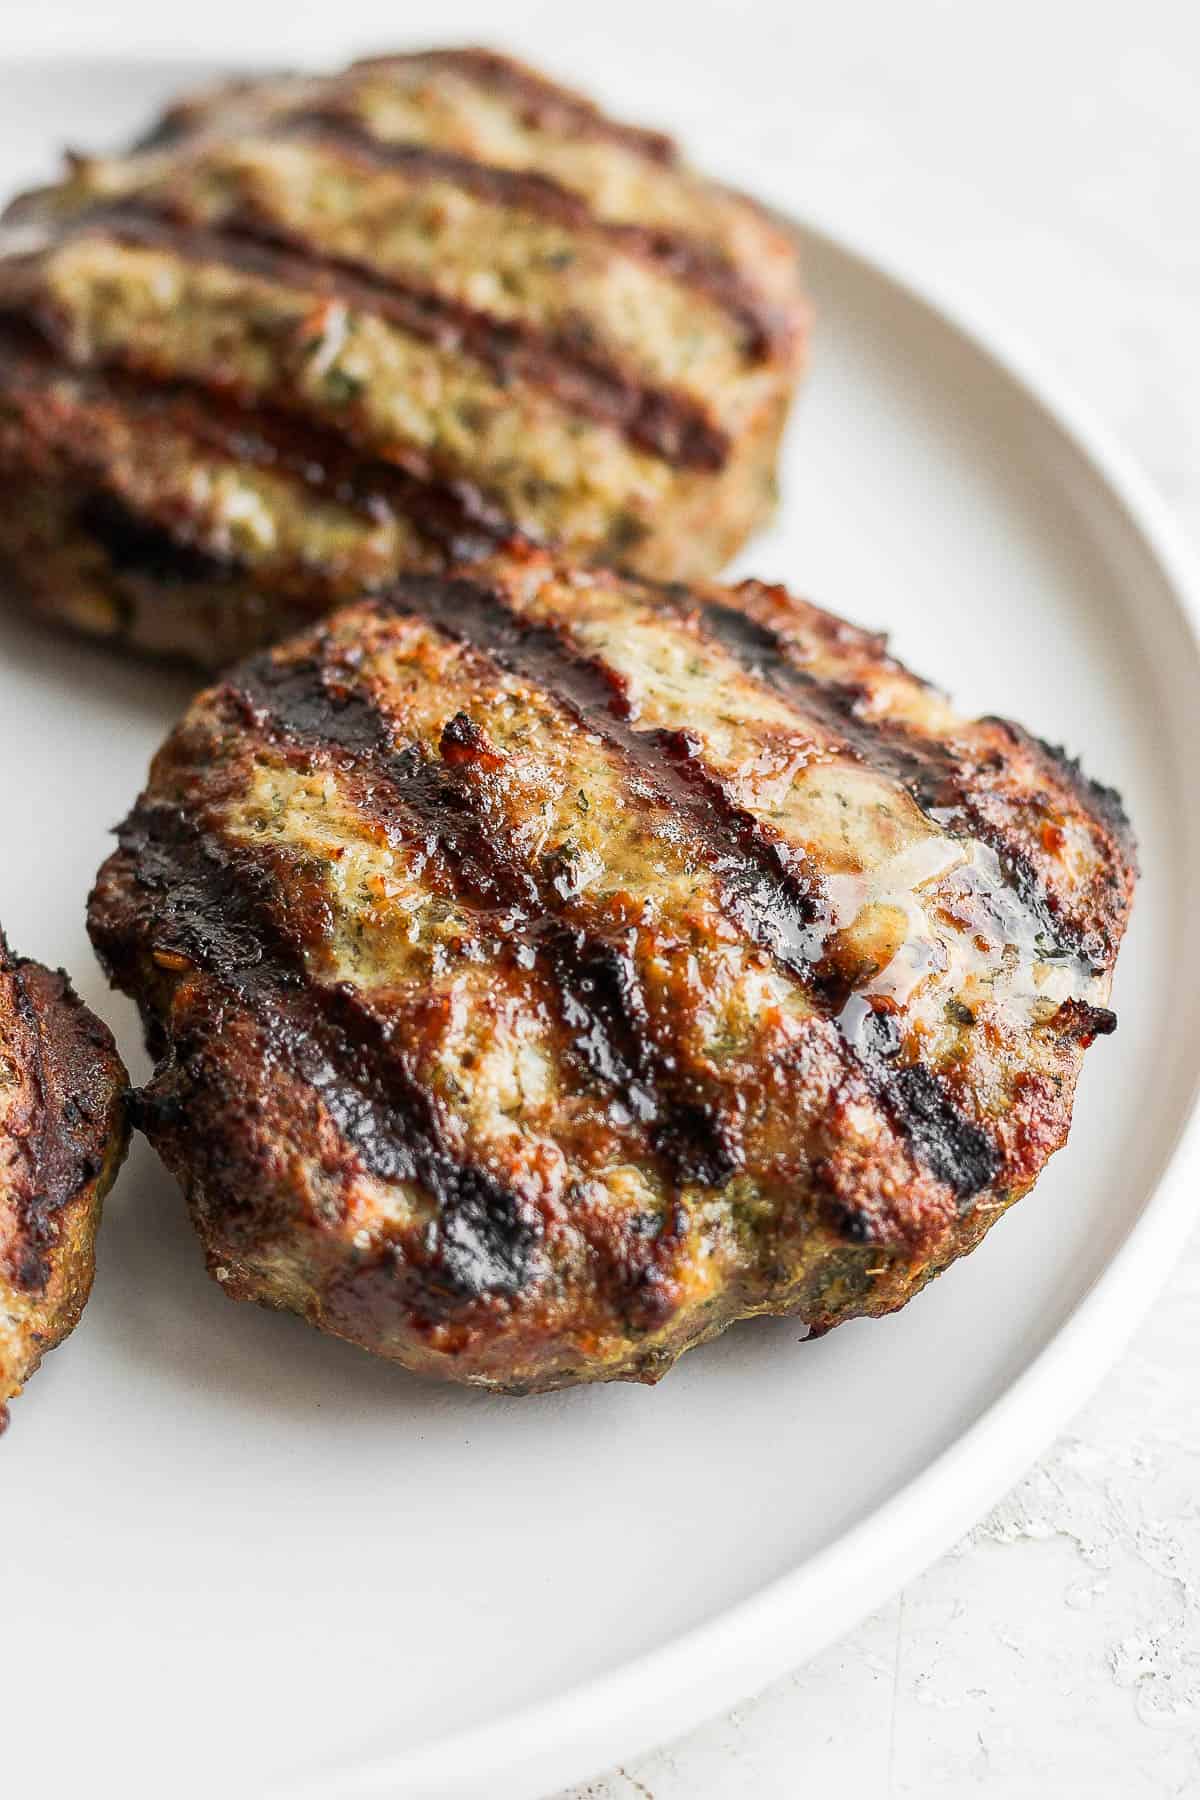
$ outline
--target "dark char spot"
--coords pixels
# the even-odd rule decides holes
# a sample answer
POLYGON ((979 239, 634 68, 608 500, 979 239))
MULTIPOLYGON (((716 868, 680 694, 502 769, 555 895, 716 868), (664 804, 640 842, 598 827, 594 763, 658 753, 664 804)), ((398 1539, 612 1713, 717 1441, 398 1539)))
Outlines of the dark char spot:
POLYGON ((284 663, 264 654, 246 664, 231 677, 228 691, 250 714, 258 728, 292 742, 348 755, 389 784, 386 794, 374 790, 372 804, 406 820, 424 840, 436 842, 452 868, 457 896, 476 909, 504 909, 503 936, 513 950, 528 947, 547 963, 573 1057, 612 1097, 618 1121, 653 1125, 652 1140, 675 1181, 721 1185, 741 1162, 728 1134, 709 1107, 677 1095, 653 1041, 646 1002, 634 960, 625 944, 560 917, 575 895, 568 868, 549 858, 538 877, 505 848, 501 832, 486 826, 475 776, 485 777, 505 760, 492 750, 479 726, 462 712, 449 718, 440 739, 441 762, 426 759, 416 744, 397 748, 389 720, 365 691, 348 686, 335 666, 315 656, 284 663))
MULTIPOLYGON (((296 946, 276 921, 270 875, 248 855, 203 835, 184 812, 142 803, 117 834, 144 897, 144 937, 182 953, 233 993, 253 1015, 281 1062, 313 1087, 339 1130, 370 1171, 385 1180, 418 1182, 439 1208, 429 1277, 466 1300, 490 1293, 515 1295, 534 1278, 541 1223, 534 1209, 481 1168, 462 1163, 442 1137, 436 1103, 408 1067, 400 1050, 352 988, 323 989, 311 985, 296 946)), ((139 1102, 143 1118, 166 1124, 144 1095, 139 1102)))

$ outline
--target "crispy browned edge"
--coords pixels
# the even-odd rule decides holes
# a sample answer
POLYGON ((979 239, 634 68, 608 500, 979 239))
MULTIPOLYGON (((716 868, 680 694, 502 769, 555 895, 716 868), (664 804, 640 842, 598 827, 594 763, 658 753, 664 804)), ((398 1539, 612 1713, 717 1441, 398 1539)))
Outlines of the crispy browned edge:
MULTIPOLYGON (((219 667, 353 594, 348 572, 296 571, 269 580, 206 542, 202 522, 176 508, 164 517, 131 502, 116 470, 83 453, 65 418, 46 428, 65 406, 42 372, 42 388, 0 434, 0 453, 34 510, 56 482, 73 501, 58 544, 4 541, 0 547, 12 589, 36 615, 130 649, 219 667), (131 511, 120 547, 94 532, 86 521, 96 506, 131 511)), ((612 540, 594 554, 660 575, 700 576, 722 565, 771 508, 769 476, 802 358, 809 313, 798 284, 790 307, 766 299, 744 272, 686 233, 597 220, 585 200, 534 171, 498 169, 428 147, 378 143, 337 106, 336 93, 269 128, 324 138, 350 157, 393 160, 516 200, 580 231, 598 232, 720 304, 739 322, 750 359, 779 363, 781 390, 739 440, 740 496, 715 501, 703 530, 690 518, 643 539, 645 522, 615 517, 612 540)), ((127 206, 89 216, 84 227, 173 246, 179 255, 205 253, 260 271, 289 268, 298 278, 360 294, 370 284, 370 305, 400 310, 407 329, 441 338, 450 330, 466 351, 502 372, 521 373, 557 391, 578 412, 607 420, 669 463, 721 472, 731 446, 698 401, 647 385, 619 364, 578 344, 503 324, 355 268, 323 264, 304 243, 282 242, 251 217, 227 231, 206 233, 148 210, 127 206)), ((493 501, 457 471, 390 470, 380 459, 356 457, 352 444, 331 429, 314 433, 301 419, 256 408, 225 428, 218 454, 257 456, 266 447, 277 470, 296 471, 331 495, 348 460, 365 470, 372 491, 365 501, 402 511, 428 542, 424 567, 445 566, 513 530, 493 501), (256 413, 264 425, 257 437, 248 423, 256 413)), ((524 117, 571 135, 608 139, 656 163, 675 164, 678 152, 666 136, 611 120, 587 99, 510 57, 473 47, 374 59, 381 64, 415 61, 454 70, 516 103, 524 117)), ((168 145, 207 125, 227 96, 217 93, 171 106, 141 144, 168 145)), ((194 412, 177 384, 147 381, 152 371, 108 372, 114 405, 129 403, 129 389, 181 419, 194 412)), ((0 379, 6 389, 29 378, 29 319, 54 336, 54 321, 26 308, 15 289, 6 304, 22 315, 22 354, 14 359, 4 323, 0 379)), ((39 215, 41 194, 14 201, 11 218, 39 215)), ((218 419, 229 398, 209 393, 200 403, 218 419)), ((768 216, 745 195, 736 203, 768 216)))
MULTIPOLYGON (((429 1125, 428 1094, 388 1065, 386 1041, 350 992, 307 992, 298 949, 266 897, 271 875, 206 831, 154 784, 122 828, 122 845, 101 871, 90 914, 94 942, 117 984, 140 1000, 156 1050, 169 1055, 138 1107, 142 1124, 188 1192, 213 1267, 230 1261, 230 1236, 252 1242, 271 1136, 269 1100, 245 1110, 250 1066, 265 1051, 300 1084, 277 1102, 299 1116, 310 1071, 319 1074, 320 1104, 340 1132, 367 1124, 377 1174, 404 1166, 406 1132, 417 1146, 417 1173, 440 1206, 481 1244, 498 1295, 522 1292, 538 1227, 526 1203, 494 1173, 459 1163, 429 1125), (176 1029, 202 1044, 225 994, 239 1002, 224 1024, 247 1060, 245 1082, 213 1067, 199 1084, 175 1066, 169 1050, 176 1029), (230 1222, 220 1197, 231 1185, 246 1196, 244 1216, 230 1222), (163 933, 173 955, 157 963, 152 951, 163 933)), ((1062 753, 998 719, 967 726, 971 745, 949 745, 863 711, 872 671, 896 672, 879 639, 753 581, 738 589, 662 590, 663 609, 693 609, 759 676, 804 695, 864 758, 889 768, 924 804, 943 808, 1005 856, 1014 883, 1061 951, 1111 972, 1137 871, 1131 835, 1116 795, 1086 779, 1062 753), (1041 808, 1085 823, 1097 848, 1097 878, 1074 897, 1057 891, 1041 808), (799 617, 845 655, 846 681, 817 684, 789 659, 788 633, 799 617)), ((679 1245, 673 1234, 610 1246, 614 1264, 658 1322, 654 1347, 604 1374, 654 1380, 678 1353, 752 1310, 797 1310, 818 1333, 847 1317, 892 1311, 980 1239, 1005 1207, 1026 1191, 1067 1133, 1079 1049, 1115 1023, 1107 1011, 1071 1003, 1057 1023, 1065 1059, 1060 1087, 1031 1079, 1001 1144, 970 1122, 956 1084, 919 1063, 892 1093, 886 1067, 865 1070, 913 1156, 913 1191, 864 1193, 852 1159, 841 1165, 834 1119, 814 1205, 813 1249, 837 1268, 837 1280, 796 1287, 787 1307, 733 1285, 707 1322, 661 1312, 679 1245), (877 1270, 879 1245, 905 1248, 877 1270)), ((703 764, 679 776, 675 744, 624 726, 620 683, 604 665, 583 662, 556 633, 516 620, 499 585, 482 585, 469 568, 452 580, 414 579, 356 610, 364 628, 411 610, 537 684, 632 758, 639 778, 668 791, 716 862, 740 865, 742 897, 755 888, 759 946, 773 942, 776 911, 799 903, 771 849, 704 786, 703 764)), ((291 755, 330 754, 382 791, 398 777, 389 732, 334 662, 321 666, 320 639, 297 642, 231 673, 219 691, 230 725, 291 755)), ((536 1321, 501 1351, 489 1345, 484 1291, 464 1295, 434 1252, 391 1290, 396 1307, 426 1308, 445 1336, 476 1307, 478 1329, 464 1323, 456 1368, 412 1345, 393 1352, 412 1365, 523 1391, 588 1376, 540 1368, 536 1321)), ((328 1329, 369 1345, 378 1340, 389 1281, 365 1268, 357 1304, 344 1292, 339 1313, 319 1299, 295 1306, 328 1329)), ((430 817, 429 830, 444 830, 467 885, 511 879, 502 848, 461 834, 461 819, 430 817)), ((678 1150, 701 1183, 721 1151, 724 1121, 688 1105, 678 1150)), ((603 947, 567 937, 555 972, 578 1009, 595 990, 603 947)), ((186 724, 159 756, 158 778, 170 792, 173 744, 187 769, 186 724)), ((487 754, 469 735, 442 746, 453 767, 487 754)), ((227 1293, 263 1298, 250 1277, 222 1268, 227 1293)), ((511 549, 515 571, 541 552, 511 549)), ((812 1050, 818 1060, 835 1052, 819 1032, 812 1050)), ((601 1011, 588 1024, 603 1034, 615 1023, 601 1011)), ((297 922, 309 903, 296 894, 297 922)))
POLYGON ((4 1198, 11 1210, 9 1238, 0 1245, 0 1283, 8 1282, 33 1308, 17 1363, 0 1369, 0 1431, 9 1422, 6 1402, 14 1398, 45 1355, 75 1328, 91 1289, 95 1263, 94 1244, 104 1199, 122 1163, 129 1142, 126 1103, 128 1078, 110 1030, 80 1001, 65 973, 13 955, 0 931, 0 1040, 13 1042, 16 1081, 28 1090, 22 1113, 23 1135, 13 1157, 14 1186, 4 1198))

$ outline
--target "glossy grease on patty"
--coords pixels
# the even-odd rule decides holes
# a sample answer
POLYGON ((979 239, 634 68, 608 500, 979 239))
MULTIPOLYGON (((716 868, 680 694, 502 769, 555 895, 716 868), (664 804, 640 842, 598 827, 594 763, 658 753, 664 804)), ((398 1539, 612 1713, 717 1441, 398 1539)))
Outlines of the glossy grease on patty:
POLYGON ((268 1302, 417 1370, 517 1392, 614 1377, 655 1380, 680 1352, 752 1313, 793 1313, 814 1330, 895 1308, 982 1237, 1064 1141, 1084 1048, 1116 1024, 1106 1000, 1135 882, 1134 846, 1118 799, 1054 749, 1001 719, 966 720, 888 655, 884 641, 763 584, 668 586, 573 565, 519 545, 448 576, 413 576, 237 669, 198 698, 160 752, 91 899, 90 930, 115 983, 139 1001, 159 1069, 135 1102, 138 1119, 183 1186, 212 1271, 229 1294, 268 1302))
POLYGON ((662 577, 714 574, 772 509, 778 441, 804 358, 808 318, 792 233, 752 202, 694 173, 662 135, 623 125, 523 65, 482 51, 386 57, 333 75, 236 84, 172 109, 151 136, 124 157, 73 158, 61 183, 16 201, 0 234, 0 467, 14 487, 0 523, 0 551, 24 605, 89 633, 216 666, 411 566, 442 569, 517 532, 662 577))

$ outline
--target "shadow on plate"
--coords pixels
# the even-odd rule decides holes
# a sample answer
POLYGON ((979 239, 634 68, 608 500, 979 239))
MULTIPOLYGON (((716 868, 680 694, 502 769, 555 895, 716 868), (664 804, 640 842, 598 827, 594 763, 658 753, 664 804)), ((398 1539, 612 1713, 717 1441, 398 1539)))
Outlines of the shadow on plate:
MULTIPOLYGON (((322 1432, 365 1422, 389 1424, 450 1416, 465 1423, 483 1407, 541 1414, 548 1406, 618 1407, 645 1404, 654 1391, 622 1382, 517 1400, 420 1376, 316 1330, 292 1315, 225 1298, 205 1271, 202 1253, 188 1221, 182 1195, 145 1140, 136 1138, 123 1176, 109 1201, 100 1242, 96 1299, 88 1319, 93 1332, 106 1337, 105 1362, 111 1368, 125 1367, 129 1381, 163 1380, 185 1404, 207 1404, 210 1399, 248 1415, 263 1413, 309 1419, 322 1432)), ((794 1319, 748 1320, 688 1357, 665 1380, 677 1397, 691 1375, 712 1380, 763 1373, 762 1360, 777 1363, 799 1353, 804 1328, 794 1319)), ((828 1351, 826 1340, 804 1345, 803 1354, 823 1364, 828 1351)))
POLYGON ((104 707, 123 711, 137 724, 160 724, 165 732, 205 681, 202 673, 181 665, 133 655, 99 641, 66 632, 48 623, 24 616, 9 602, 0 607, 0 659, 21 677, 26 675, 41 684, 49 667, 66 689, 94 696, 104 707))

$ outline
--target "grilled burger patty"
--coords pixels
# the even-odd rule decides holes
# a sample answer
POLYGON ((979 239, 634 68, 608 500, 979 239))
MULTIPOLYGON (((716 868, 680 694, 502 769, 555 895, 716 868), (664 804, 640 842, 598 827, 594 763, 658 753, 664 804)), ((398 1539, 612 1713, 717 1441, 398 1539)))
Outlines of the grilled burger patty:
POLYGON ((695 175, 664 136, 620 124, 524 66, 483 51, 443 51, 363 62, 336 76, 236 84, 172 109, 138 148, 116 159, 74 158, 62 183, 16 201, 0 234, 0 466, 17 486, 0 522, 0 551, 30 604, 85 630, 217 664, 410 567, 441 570, 518 532, 661 576, 714 574, 771 509, 778 440, 803 356, 806 313, 791 236, 751 202, 695 175))
POLYGON ((90 931, 115 984, 138 999, 159 1066, 135 1113, 184 1189, 213 1273, 230 1295, 266 1301, 415 1369, 519 1393, 612 1376, 655 1380, 680 1352, 750 1313, 793 1312, 819 1332, 850 1316, 890 1312, 983 1236, 1065 1139, 1083 1048, 1116 1024, 1105 1004, 1136 871, 1121 803, 1052 748, 997 718, 969 722, 886 654, 883 641, 766 585, 663 587, 518 548, 448 576, 413 575, 241 667, 199 697, 161 751, 91 899, 90 931))
POLYGON ((109 1030, 80 1003, 65 975, 13 956, 0 932, 0 1431, 7 1422, 6 1401, 17 1395, 45 1352, 66 1337, 77 1322, 93 1282, 95 1236, 103 1199, 125 1154, 126 1138, 123 1097, 127 1079, 109 1030))

